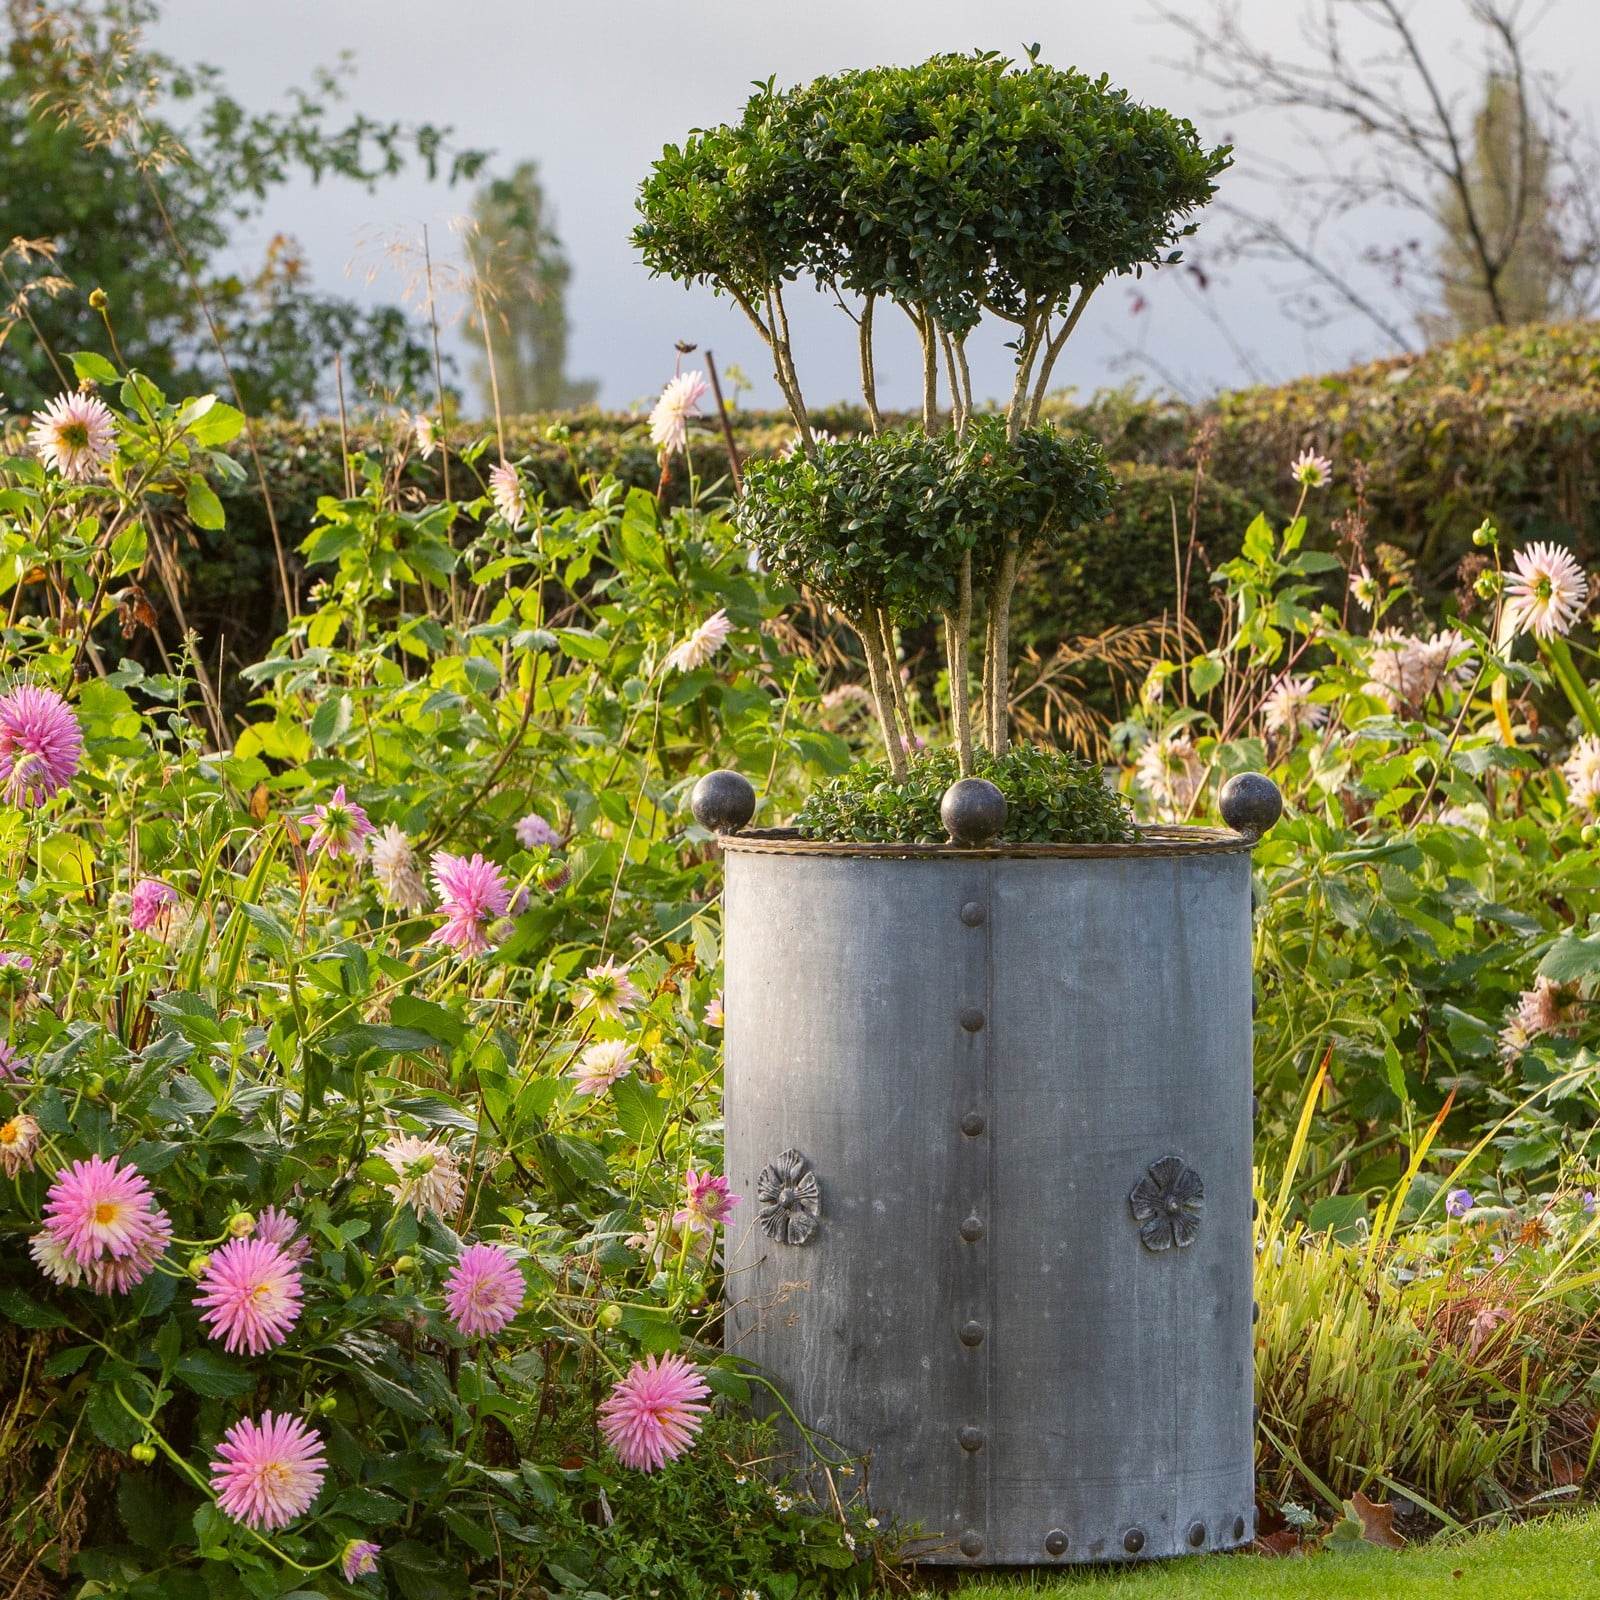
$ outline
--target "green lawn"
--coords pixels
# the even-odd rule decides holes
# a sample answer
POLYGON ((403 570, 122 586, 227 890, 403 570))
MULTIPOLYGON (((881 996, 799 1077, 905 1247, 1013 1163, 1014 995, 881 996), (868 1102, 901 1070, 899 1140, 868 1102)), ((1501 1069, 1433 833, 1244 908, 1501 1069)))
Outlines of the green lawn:
POLYGON ((1210 1556, 1146 1566, 966 1581, 952 1591, 967 1600, 1015 1600, 1035 1596, 1082 1597, 1086 1600, 1299 1600, 1436 1600, 1600 1600, 1600 1513, 1544 1519, 1531 1524, 1392 1554, 1372 1547, 1369 1553, 1278 1559, 1247 1556, 1210 1556))

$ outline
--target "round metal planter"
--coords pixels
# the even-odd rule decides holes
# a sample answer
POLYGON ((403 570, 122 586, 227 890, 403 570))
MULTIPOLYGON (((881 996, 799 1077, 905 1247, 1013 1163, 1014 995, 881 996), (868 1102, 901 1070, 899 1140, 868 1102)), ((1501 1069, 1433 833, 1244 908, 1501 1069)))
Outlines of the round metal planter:
POLYGON ((1167 829, 1131 846, 844 847, 755 834, 726 837, 726 1172, 743 1203, 727 1238, 727 1346, 766 1370, 807 1425, 869 1461, 873 1507, 920 1526, 917 1559, 971 1566, 1152 1559, 1241 1545, 1253 1536, 1250 838, 1218 829, 1167 829))

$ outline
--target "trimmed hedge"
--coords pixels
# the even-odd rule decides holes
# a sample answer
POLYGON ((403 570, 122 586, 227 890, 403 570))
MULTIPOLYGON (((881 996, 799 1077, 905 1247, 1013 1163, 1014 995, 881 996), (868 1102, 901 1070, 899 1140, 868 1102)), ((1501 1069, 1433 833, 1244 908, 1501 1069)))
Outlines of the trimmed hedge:
MULTIPOLYGON (((1335 458, 1336 485, 1312 498, 1313 542, 1331 539, 1330 525, 1352 502, 1352 462, 1366 468, 1372 539, 1398 545, 1418 561, 1423 587, 1444 591, 1478 521, 1490 514, 1513 539, 1548 538, 1569 544, 1586 564, 1596 555, 1593 506, 1600 498, 1600 326, 1584 324, 1486 331, 1416 358, 1385 361, 1272 389, 1233 392, 1200 409, 1109 392, 1083 404, 1050 408, 1059 425, 1096 436, 1105 447, 1121 484, 1113 517, 1032 570, 1018 599, 1018 640, 1047 652, 1055 640, 1155 616, 1175 605, 1172 504, 1186 540, 1192 476, 1187 454, 1197 429, 1209 419, 1215 430, 1210 476, 1200 506, 1201 541, 1212 566, 1237 552, 1245 525, 1259 508, 1284 517, 1295 499, 1286 464, 1310 445, 1335 458)), ((246 478, 220 489, 229 519, 225 533, 187 530, 179 551, 186 581, 185 610, 212 662, 219 646, 236 662, 258 659, 283 622, 270 531, 244 440, 233 447, 246 478)), ((660 471, 641 419, 587 412, 573 416, 516 418, 507 423, 507 453, 526 464, 552 504, 571 504, 579 493, 567 451, 544 436, 552 420, 567 424, 571 451, 583 471, 615 470, 628 483, 655 488, 660 471)), ((338 425, 265 422, 256 426, 262 457, 297 580, 305 583, 292 551, 312 525, 319 495, 343 493, 338 425)), ((733 426, 742 456, 772 455, 792 437, 792 427, 772 414, 740 413, 733 426)), ((694 442, 694 463, 705 487, 727 477, 721 437, 708 427, 694 442)), ((441 493, 441 459, 425 463, 412 454, 400 475, 401 494, 441 493)), ((818 426, 839 435, 865 427, 860 410, 843 407, 817 414, 818 426)), ((480 491, 487 458, 474 469, 452 458, 451 486, 458 498, 480 491)), ((1196 561, 1189 605, 1203 625, 1208 621, 1205 564, 1196 561)), ((351 448, 393 447, 396 432, 353 428, 351 448)), ((158 587, 148 585, 169 641, 175 630, 158 587)), ((679 499, 686 488, 681 463, 675 463, 668 495, 679 499)))

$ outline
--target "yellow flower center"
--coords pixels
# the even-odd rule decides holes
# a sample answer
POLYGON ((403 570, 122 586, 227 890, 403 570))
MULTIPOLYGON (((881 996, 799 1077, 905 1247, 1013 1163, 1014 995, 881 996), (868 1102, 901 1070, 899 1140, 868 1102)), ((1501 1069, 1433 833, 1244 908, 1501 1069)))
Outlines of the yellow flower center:
POLYGON ((100 1226, 106 1226, 115 1222, 118 1218, 122 1208, 118 1202, 103 1201, 95 1205, 93 1214, 94 1222, 100 1226))
POLYGON ((18 1119, 13 1118, 0 1126, 0 1145, 10 1145, 18 1142, 21 1136, 21 1130, 18 1124, 18 1119))
POLYGON ((57 433, 59 442, 73 449, 85 449, 89 443, 89 434, 87 424, 80 422, 68 422, 59 426, 57 433))

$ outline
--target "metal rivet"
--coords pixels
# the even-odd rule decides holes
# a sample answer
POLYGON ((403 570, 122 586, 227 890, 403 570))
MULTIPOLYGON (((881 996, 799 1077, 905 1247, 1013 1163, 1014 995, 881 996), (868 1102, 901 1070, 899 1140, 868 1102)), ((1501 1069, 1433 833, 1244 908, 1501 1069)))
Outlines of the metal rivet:
POLYGON ((1261 1414, 1261 1409, 1259 1405, 1252 1405, 1252 1428, 1259 1425, 1261 1414))
POLYGON ((1207 1537, 1204 1522, 1196 1521, 1190 1525, 1187 1534, 1187 1541, 1191 1548, 1198 1549, 1204 1546, 1207 1537))
POLYGON ((1145 1536, 1142 1530, 1138 1528, 1129 1528, 1123 1538, 1123 1548, 1129 1555, 1136 1555, 1143 1549, 1145 1542, 1145 1536))
POLYGON ((983 1447, 985 1440, 984 1432, 980 1427, 973 1425, 968 1425, 959 1430, 958 1436, 958 1442, 963 1450, 970 1452, 975 1452, 983 1447))
POLYGON ((1259 1199, 1252 1197, 1251 1216, 1252 1221, 1256 1220, 1259 1216, 1259 1199))
POLYGON ((963 1344, 969 1347, 976 1347, 981 1344, 985 1336, 985 1328, 976 1321, 967 1321, 959 1330, 958 1337, 963 1344))
POLYGON ((961 1553, 968 1558, 975 1559, 981 1555, 984 1547, 982 1536, 975 1531, 969 1531, 962 1536, 959 1545, 961 1553))
POLYGON ((968 1112, 961 1120, 961 1130, 967 1137, 977 1137, 983 1133, 986 1125, 984 1117, 979 1112, 968 1112))
POLYGON ((969 1032, 977 1032, 983 1028, 985 1020, 983 1011, 975 1007, 969 1007, 961 1012, 958 1020, 962 1028, 969 1032))
POLYGON ((981 1219, 974 1215, 965 1219, 960 1227, 961 1238, 969 1242, 975 1242, 982 1239, 986 1230, 981 1219))
POLYGON ((973 901, 963 905, 959 913, 961 921, 968 927, 979 927, 986 921, 986 910, 980 903, 973 901))
POLYGON ((1259 1322, 1260 1312, 1259 1302, 1252 1301, 1252 1324, 1253 1326, 1259 1322))
POLYGON ((1233 1526, 1233 1536, 1235 1540, 1242 1540, 1245 1533, 1245 1520, 1243 1516, 1236 1516, 1233 1526))
POLYGON ((1068 1537, 1064 1531, 1059 1529, 1053 1529, 1047 1533, 1044 1542, 1044 1547, 1048 1555, 1057 1557, 1065 1553, 1068 1547, 1068 1537))

